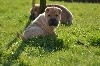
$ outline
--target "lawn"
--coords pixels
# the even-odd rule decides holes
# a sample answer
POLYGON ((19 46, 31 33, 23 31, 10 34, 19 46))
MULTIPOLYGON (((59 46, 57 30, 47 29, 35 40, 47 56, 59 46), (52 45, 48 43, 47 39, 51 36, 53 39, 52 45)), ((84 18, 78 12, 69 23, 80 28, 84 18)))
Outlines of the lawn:
MULTIPOLYGON (((58 37, 55 37, 47 36, 43 38, 42 37, 38 37, 28 40, 30 41, 24 42, 17 36, 17 31, 24 31, 28 22, 29 17, 30 13, 29 14, 30 9, 32 6, 32 2, 27 0, 4 0, 6 1, 0 0, 0 66, 99 66, 100 64, 100 4, 98 3, 79 3, 75 2, 71 3, 60 1, 62 2, 56 1, 51 1, 47 0, 47 4, 59 4, 63 5, 69 9, 72 13, 74 17, 73 24, 69 26, 67 25, 59 25, 59 26, 56 31, 56 32, 58 35, 58 37)), ((39 0, 37 0, 36 3, 39 3, 39 0)))

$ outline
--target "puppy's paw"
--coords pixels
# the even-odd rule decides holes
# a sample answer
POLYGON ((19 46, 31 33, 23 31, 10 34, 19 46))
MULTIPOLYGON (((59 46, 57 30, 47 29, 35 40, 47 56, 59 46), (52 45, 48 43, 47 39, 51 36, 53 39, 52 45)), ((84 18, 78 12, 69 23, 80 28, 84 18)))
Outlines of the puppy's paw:
POLYGON ((17 32, 17 35, 24 41, 26 41, 25 37, 21 34, 23 33, 17 32))

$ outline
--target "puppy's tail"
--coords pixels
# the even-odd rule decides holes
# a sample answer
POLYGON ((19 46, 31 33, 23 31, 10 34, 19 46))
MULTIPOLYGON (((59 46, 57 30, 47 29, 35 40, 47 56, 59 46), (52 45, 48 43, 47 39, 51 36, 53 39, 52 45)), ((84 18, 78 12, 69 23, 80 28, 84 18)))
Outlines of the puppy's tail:
POLYGON ((18 36, 24 41, 26 41, 25 37, 21 34, 23 33, 17 32, 18 36))

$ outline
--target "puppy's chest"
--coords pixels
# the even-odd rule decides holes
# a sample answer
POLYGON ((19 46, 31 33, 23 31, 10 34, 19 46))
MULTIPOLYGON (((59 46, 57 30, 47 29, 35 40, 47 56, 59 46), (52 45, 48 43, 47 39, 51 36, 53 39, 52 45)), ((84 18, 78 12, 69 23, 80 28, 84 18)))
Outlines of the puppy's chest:
POLYGON ((41 29, 45 31, 46 34, 53 34, 54 32, 54 31, 51 27, 47 26, 44 26, 42 25, 41 29))
POLYGON ((42 23, 37 22, 33 22, 35 23, 31 24, 31 27, 37 27, 41 28, 44 32, 46 34, 54 34, 54 32, 53 28, 41 22, 42 23))

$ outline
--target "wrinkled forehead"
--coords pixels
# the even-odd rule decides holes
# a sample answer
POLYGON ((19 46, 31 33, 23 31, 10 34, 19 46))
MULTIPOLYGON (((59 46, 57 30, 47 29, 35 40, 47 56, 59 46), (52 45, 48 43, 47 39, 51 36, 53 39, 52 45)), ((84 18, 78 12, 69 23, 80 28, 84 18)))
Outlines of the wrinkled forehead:
POLYGON ((49 10, 49 14, 56 15, 54 14, 59 14, 59 12, 57 8, 50 8, 49 10))

